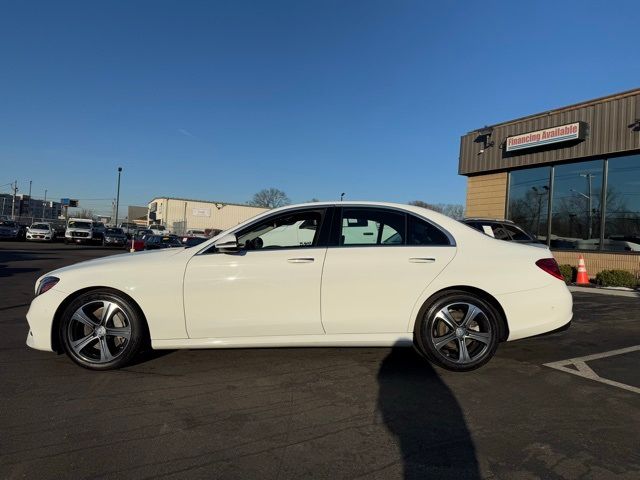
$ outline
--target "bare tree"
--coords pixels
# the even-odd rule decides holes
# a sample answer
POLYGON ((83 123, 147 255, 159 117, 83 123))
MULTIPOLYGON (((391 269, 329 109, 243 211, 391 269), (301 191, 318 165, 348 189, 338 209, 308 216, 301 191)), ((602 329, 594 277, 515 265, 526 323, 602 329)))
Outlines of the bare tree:
POLYGON ((450 217, 457 220, 464 218, 464 214, 465 210, 463 205, 459 204, 445 204, 441 203, 435 204, 430 204, 426 202, 419 200, 415 200, 408 203, 411 205, 417 206, 425 208, 441 213, 450 217))
POLYGON ((255 194, 249 204, 253 206, 268 208, 275 208, 287 205, 289 205, 291 202, 286 193, 276 188, 268 188, 260 191, 255 194))

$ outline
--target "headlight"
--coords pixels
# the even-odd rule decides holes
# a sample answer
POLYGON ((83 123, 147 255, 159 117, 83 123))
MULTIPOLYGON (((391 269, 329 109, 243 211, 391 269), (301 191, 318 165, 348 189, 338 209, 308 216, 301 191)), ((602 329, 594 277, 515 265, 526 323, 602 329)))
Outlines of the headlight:
POLYGON ((51 276, 49 277, 45 277, 41 280, 37 286, 36 291, 36 297, 48 291, 59 282, 59 278, 51 276))

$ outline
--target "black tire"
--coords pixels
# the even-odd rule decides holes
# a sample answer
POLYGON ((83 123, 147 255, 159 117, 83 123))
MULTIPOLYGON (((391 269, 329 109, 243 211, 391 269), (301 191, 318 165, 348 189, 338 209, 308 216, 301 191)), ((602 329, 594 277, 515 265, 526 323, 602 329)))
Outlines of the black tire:
POLYGON ((59 331, 60 343, 69 357, 80 366, 94 370, 108 370, 121 368, 129 364, 141 350, 145 342, 147 329, 141 313, 131 301, 117 292, 110 290, 95 290, 79 296, 70 303, 62 314, 59 331))
POLYGON ((469 292, 451 290, 430 301, 429 305, 422 309, 421 317, 417 320, 415 332, 415 343, 418 350, 431 362, 445 369, 458 372, 474 370, 486 364, 495 354, 499 341, 500 313, 489 303, 482 298, 469 292), (449 313, 447 321, 445 312, 449 313))

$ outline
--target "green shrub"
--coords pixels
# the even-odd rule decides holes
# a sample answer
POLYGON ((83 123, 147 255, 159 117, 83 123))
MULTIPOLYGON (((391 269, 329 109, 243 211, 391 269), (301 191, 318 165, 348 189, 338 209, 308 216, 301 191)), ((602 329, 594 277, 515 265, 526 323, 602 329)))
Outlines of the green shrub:
POLYGON ((603 270, 596 275, 596 283, 601 286, 624 287, 635 288, 637 284, 635 276, 630 272, 623 270, 603 270))
POLYGON ((559 269, 564 278, 564 279, 566 283, 570 283, 574 281, 577 271, 576 267, 573 266, 568 264, 562 264, 564 265, 559 265, 559 269))

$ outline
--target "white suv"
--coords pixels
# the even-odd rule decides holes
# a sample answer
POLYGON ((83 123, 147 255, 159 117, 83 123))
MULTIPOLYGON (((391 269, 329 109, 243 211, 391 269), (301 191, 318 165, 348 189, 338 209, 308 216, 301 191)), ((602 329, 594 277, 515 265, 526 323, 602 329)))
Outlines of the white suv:
POLYGON ((72 243, 91 243, 93 240, 93 221, 89 219, 77 218, 70 218, 67 223, 67 227, 65 233, 65 244, 72 243))

